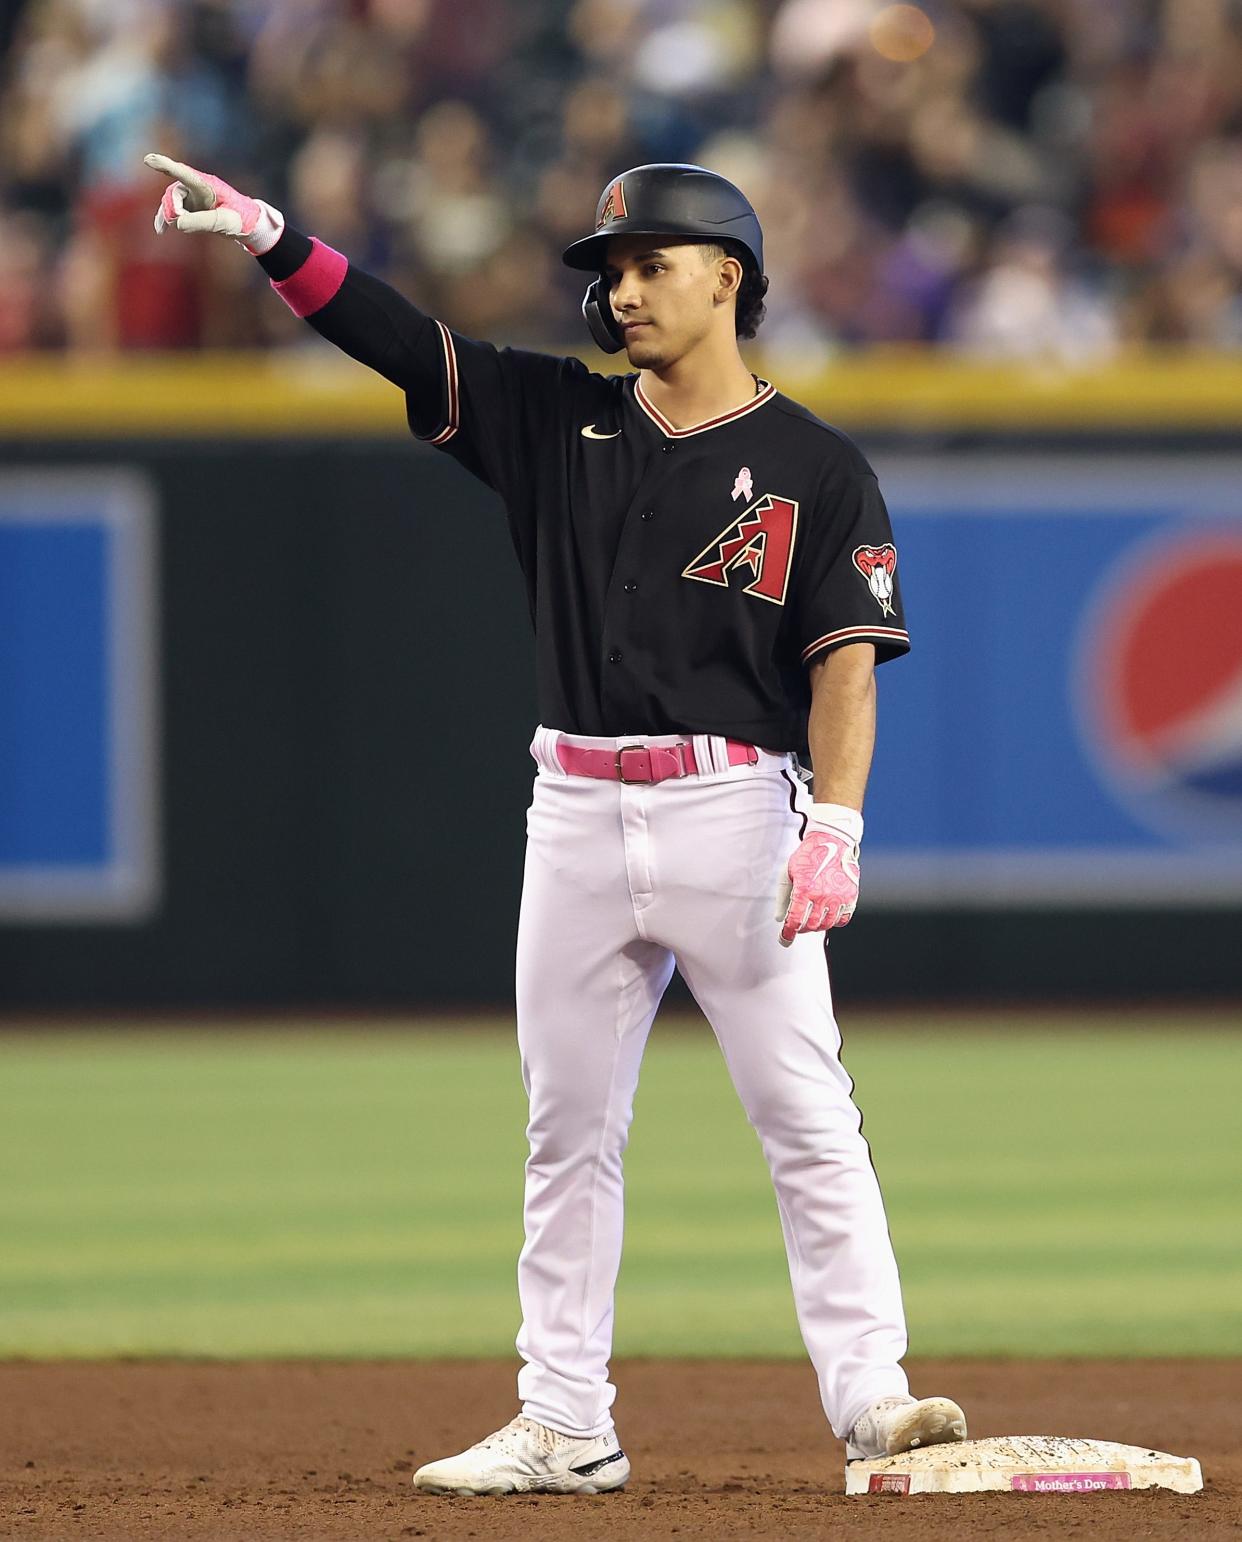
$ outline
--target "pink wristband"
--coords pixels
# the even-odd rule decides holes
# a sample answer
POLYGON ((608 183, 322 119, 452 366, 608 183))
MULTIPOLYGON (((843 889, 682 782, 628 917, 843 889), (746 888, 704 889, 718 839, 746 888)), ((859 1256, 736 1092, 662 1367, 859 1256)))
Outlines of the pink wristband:
POLYGON ((298 317, 305 318, 318 311, 332 299, 341 287, 349 267, 348 258, 313 237, 311 253, 299 269, 287 279, 272 282, 271 286, 298 317))

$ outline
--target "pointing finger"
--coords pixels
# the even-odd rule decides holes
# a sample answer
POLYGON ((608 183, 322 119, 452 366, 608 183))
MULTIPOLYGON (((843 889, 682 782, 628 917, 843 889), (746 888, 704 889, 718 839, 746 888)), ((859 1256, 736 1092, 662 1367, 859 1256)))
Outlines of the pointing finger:
POLYGON ((176 162, 165 156, 155 153, 149 153, 144 156, 144 164, 156 170, 173 179, 180 179, 188 168, 181 163, 176 162))
POLYGON ((144 156, 144 163, 153 169, 184 183, 190 195, 187 206, 196 211, 207 210, 215 206, 215 193, 201 172, 185 163, 178 162, 160 154, 151 153, 144 156))

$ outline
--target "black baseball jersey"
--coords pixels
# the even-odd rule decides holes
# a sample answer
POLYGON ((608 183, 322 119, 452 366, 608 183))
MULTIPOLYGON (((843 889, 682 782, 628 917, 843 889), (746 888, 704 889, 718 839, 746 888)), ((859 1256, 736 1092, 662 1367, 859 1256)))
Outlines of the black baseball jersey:
MULTIPOLYGON (((316 329, 405 389, 410 429, 492 487, 504 501, 535 627, 539 716, 549 727, 585 735, 717 733, 780 750, 804 747, 810 694, 806 667, 817 655, 853 641, 872 642, 881 661, 908 650, 889 519, 873 472, 851 440, 761 380, 752 399, 708 423, 675 429, 645 396, 639 375, 601 377, 576 360, 469 341, 425 315, 377 280, 350 267, 332 298, 307 318, 316 329)), ((312 252, 309 240, 289 230, 262 263, 276 280, 288 278, 312 252)))

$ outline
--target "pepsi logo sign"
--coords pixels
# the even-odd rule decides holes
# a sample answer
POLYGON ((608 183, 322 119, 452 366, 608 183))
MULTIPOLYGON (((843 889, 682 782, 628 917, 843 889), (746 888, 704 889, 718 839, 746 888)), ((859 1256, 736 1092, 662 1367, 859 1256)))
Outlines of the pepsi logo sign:
POLYGON ((1106 574, 1089 602, 1086 623, 1077 649, 1076 694, 1079 723, 1093 761, 1107 787, 1145 824, 1175 840, 1242 840, 1242 528, 1232 524, 1182 529, 1144 543, 1106 574))

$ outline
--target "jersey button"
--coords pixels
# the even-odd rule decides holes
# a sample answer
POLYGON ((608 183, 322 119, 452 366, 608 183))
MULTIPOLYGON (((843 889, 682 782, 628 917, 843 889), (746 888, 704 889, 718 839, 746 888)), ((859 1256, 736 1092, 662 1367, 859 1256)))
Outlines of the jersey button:
POLYGON ((623 656, 621 652, 617 650, 612 650, 608 656, 608 662, 615 664, 621 662, 623 656))
POLYGON ((662 453, 669 454, 674 450, 675 446, 672 442, 665 442, 661 447, 662 453))
POLYGON ((637 591, 637 584, 633 582, 628 582, 623 585, 624 592, 631 595, 637 591))
POLYGON ((650 521, 654 516, 654 511, 650 510, 642 511, 641 517, 642 521, 650 521))

